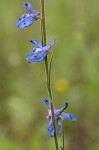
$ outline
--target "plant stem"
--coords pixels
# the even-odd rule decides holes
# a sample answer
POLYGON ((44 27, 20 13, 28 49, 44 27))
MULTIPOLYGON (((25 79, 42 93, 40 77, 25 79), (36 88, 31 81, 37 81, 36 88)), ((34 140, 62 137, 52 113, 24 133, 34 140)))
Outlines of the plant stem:
MULTIPOLYGON (((48 60, 46 55, 45 62, 46 76, 46 80, 48 92, 51 103, 51 106, 52 118, 54 129, 54 137, 56 150, 59 150, 58 146, 58 142, 56 132, 56 127, 55 123, 54 110, 53 99, 51 90, 50 79, 51 68, 52 58, 52 54, 51 57, 50 63, 48 66, 48 60)), ((44 4, 44 0, 41 0, 41 13, 42 17, 41 24, 41 30, 42 34, 41 32, 42 36, 42 46, 45 46, 46 44, 46 33, 45 18, 45 13, 44 4)))
POLYGON ((64 142, 65 138, 65 134, 64 136, 65 132, 64 125, 64 119, 63 121, 63 127, 62 125, 63 129, 63 138, 62 136, 63 140, 63 144, 64 145, 60 146, 61 150, 65 150, 65 144, 64 142))
POLYGON ((64 135, 65 137, 64 132, 65 132, 64 125, 64 119, 63 121, 63 150, 65 150, 64 147, 65 149, 64 139, 64 135))

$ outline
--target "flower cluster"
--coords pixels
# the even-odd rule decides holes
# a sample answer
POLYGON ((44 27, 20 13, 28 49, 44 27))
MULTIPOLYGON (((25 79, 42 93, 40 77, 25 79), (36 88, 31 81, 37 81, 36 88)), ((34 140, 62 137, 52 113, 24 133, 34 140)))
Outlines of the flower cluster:
MULTIPOLYGON (((77 120, 76 116, 70 113, 66 113, 62 112, 68 107, 68 102, 66 102, 64 107, 60 109, 54 108, 54 118, 55 116, 56 125, 60 126, 59 127, 59 130, 57 131, 57 135, 61 134, 62 130, 63 119, 64 120, 66 120, 77 121, 77 120)), ((50 137, 53 137, 54 135, 54 129, 53 125, 52 116, 50 102, 48 99, 44 99, 43 102, 47 105, 48 109, 48 114, 47 119, 50 121, 48 125, 48 130, 50 133, 50 137)))
MULTIPOLYGON (((30 40, 28 41, 35 45, 34 46, 34 47, 31 53, 27 54, 27 58, 26 59, 28 63, 33 64, 37 62, 40 62, 44 60, 47 55, 48 55, 50 51, 51 53, 51 49, 54 45, 56 41, 55 37, 54 40, 50 43, 44 46, 37 40, 30 40)), ((23 5, 27 10, 28 12, 27 14, 25 13, 20 17, 18 23, 17 21, 16 26, 23 29, 24 28, 31 26, 36 20, 40 18, 39 15, 40 17, 40 12, 35 11, 33 5, 28 2, 24 2, 23 5)), ((56 126, 57 125, 59 126, 59 130, 57 131, 57 135, 60 134, 61 134, 62 128, 63 119, 64 120, 78 121, 77 120, 76 116, 74 116, 74 115, 70 113, 66 113, 62 112, 68 107, 68 102, 66 102, 64 107, 60 109, 54 108, 54 114, 56 126)), ((54 129, 54 127, 52 119, 52 112, 50 104, 50 101, 46 99, 44 99, 43 102, 47 105, 48 109, 48 114, 47 119, 49 120, 48 129, 49 133, 50 131, 50 137, 53 137, 55 132, 54 129)))
MULTIPOLYGON (((31 53, 27 54, 27 58, 26 59, 28 63, 33 64, 37 62, 39 62, 43 61, 50 51, 51 47, 55 44, 56 40, 55 38, 51 43, 50 43, 47 45, 43 47, 41 43, 42 42, 40 42, 37 40, 31 40, 33 39, 29 40, 30 43, 31 41, 32 45, 33 43, 35 47, 33 49, 31 53)), ((33 5, 28 2, 24 2, 23 5, 27 10, 28 12, 28 14, 23 14, 22 17, 19 18, 19 22, 16 23, 16 26, 20 28, 25 28, 31 26, 35 21, 36 20, 40 17, 38 17, 40 14, 40 12, 35 11, 33 5)))

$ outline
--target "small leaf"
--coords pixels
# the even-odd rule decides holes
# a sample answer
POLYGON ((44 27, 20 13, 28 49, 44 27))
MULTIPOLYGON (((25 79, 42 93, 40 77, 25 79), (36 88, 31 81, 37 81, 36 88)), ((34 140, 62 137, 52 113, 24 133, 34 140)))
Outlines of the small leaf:
POLYGON ((63 148, 64 147, 60 146, 61 150, 63 150, 63 148))

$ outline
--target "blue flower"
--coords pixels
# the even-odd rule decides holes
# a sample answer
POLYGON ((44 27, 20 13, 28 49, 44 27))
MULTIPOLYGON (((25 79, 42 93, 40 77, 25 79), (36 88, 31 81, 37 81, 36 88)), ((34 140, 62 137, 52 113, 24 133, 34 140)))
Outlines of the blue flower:
POLYGON ((52 42, 53 43, 50 43, 47 45, 43 47, 41 43, 39 41, 35 40, 29 40, 29 42, 30 42, 35 45, 35 46, 30 54, 27 54, 27 59, 26 59, 28 63, 34 64, 32 63, 34 63, 43 61, 48 53, 50 52, 51 47, 55 44, 56 40, 55 38, 52 42))
MULTIPOLYGON (((59 130, 57 131, 57 135, 61 134, 62 130, 63 119, 64 120, 66 120, 77 121, 77 120, 76 116, 70 113, 66 113, 62 112, 68 107, 68 102, 66 102, 64 107, 60 109, 54 108, 54 115, 56 123, 56 125, 60 126, 59 127, 59 130)), ((53 137, 54 135, 54 129, 53 125, 52 116, 50 102, 48 99, 44 99, 43 102, 47 105, 48 109, 48 114, 47 119, 50 121, 48 125, 48 130, 50 134, 50 137, 53 137)))
POLYGON ((40 14, 40 12, 35 11, 33 6, 31 6, 33 5, 28 2, 24 2, 23 5, 27 10, 28 12, 28 14, 24 13, 19 19, 19 20, 16 24, 17 27, 21 28, 25 28, 32 25, 33 24, 36 19, 37 21, 37 19, 40 14))

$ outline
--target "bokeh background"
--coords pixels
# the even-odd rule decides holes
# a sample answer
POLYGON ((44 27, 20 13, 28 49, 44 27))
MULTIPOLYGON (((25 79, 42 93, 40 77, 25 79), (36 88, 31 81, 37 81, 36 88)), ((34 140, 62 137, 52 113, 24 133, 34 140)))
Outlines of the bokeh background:
MULTIPOLYGON (((56 44, 53 48, 54 57, 53 61, 51 78, 54 101, 55 107, 60 108, 64 106, 65 101, 69 101, 69 108, 65 111, 75 114, 78 118, 78 122, 65 121, 65 148, 68 150, 95 150, 99 149, 99 0, 53 0, 55 1, 46 0, 46 19, 47 39, 47 43, 51 42, 55 36, 57 40, 56 44)), ((32 51, 33 45, 28 42, 29 39, 36 39, 41 40, 40 27, 40 21, 36 21, 31 27, 24 29, 20 29, 16 27, 16 23, 21 15, 26 11, 22 4, 23 0, 1 0, 0 3, 0 150, 45 150, 43 149, 51 150, 55 150, 54 140, 49 138, 49 134, 47 130, 48 120, 46 119, 47 109, 42 101, 45 97, 48 98, 48 95, 46 87, 44 62, 31 65, 26 62, 26 54, 32 51)), ((34 6, 36 10, 40 11, 40 1, 29 0, 34 6)), ((59 144, 61 147, 62 143, 62 136, 58 136, 59 144)))

